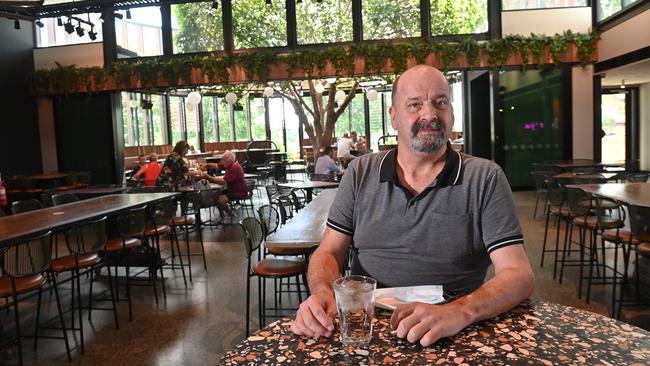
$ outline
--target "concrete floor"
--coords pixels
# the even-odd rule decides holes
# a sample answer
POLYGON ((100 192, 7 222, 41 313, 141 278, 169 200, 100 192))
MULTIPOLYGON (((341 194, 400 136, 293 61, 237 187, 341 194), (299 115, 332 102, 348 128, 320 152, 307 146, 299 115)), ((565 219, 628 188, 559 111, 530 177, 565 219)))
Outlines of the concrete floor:
MULTIPOLYGON (((115 330, 111 311, 94 311, 91 324, 84 318, 86 332, 85 354, 81 355, 77 340, 70 331, 74 365, 203 365, 216 364, 222 354, 244 339, 245 317, 246 259, 238 225, 224 225, 213 229, 207 228, 203 230, 209 271, 203 271, 199 256, 193 258, 193 282, 185 288, 180 270, 166 270, 167 299, 156 306, 150 286, 134 289, 134 321, 129 323, 127 303, 122 301, 118 306, 120 329, 115 330)), ((536 275, 536 288, 533 298, 581 308, 605 315, 609 314, 608 305, 611 300, 611 286, 594 286, 591 304, 577 298, 577 268, 567 268, 564 283, 560 285, 552 277, 552 260, 549 256, 544 267, 539 266, 544 227, 544 218, 539 215, 536 221, 531 220, 534 203, 534 192, 515 192, 518 213, 523 227, 527 250, 536 275)), ((67 364, 62 340, 40 340, 38 352, 32 351, 32 340, 27 338, 24 342, 25 365, 54 365, 67 364)), ((624 310, 623 320, 650 330, 650 311, 624 310)), ((27 301, 20 306, 24 316, 23 329, 30 331, 33 323, 34 301, 27 301)), ((0 315, 0 335, 13 333, 13 315, 3 311, 0 315)), ((0 350, 0 364, 16 364, 16 348, 8 346, 0 350)), ((251 310, 253 317, 251 328, 256 328, 257 291, 254 283, 251 310)), ((62 290, 64 304, 69 304, 68 284, 62 290)), ((298 305, 297 297, 285 298, 285 304, 298 305)), ((192 242, 193 250, 198 250, 198 243, 192 242)), ((53 307, 48 303, 48 311, 53 307)), ((45 295, 46 302, 51 298, 45 295)))

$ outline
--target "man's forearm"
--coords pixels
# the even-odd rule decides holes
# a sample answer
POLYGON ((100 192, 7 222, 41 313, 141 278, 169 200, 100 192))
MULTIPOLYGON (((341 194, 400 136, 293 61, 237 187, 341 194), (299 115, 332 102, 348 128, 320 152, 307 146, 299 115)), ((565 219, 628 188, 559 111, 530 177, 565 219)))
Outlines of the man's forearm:
POLYGON ((310 263, 308 271, 308 281, 311 294, 325 291, 332 292, 332 288, 331 286, 334 281, 339 278, 339 264, 333 255, 324 251, 320 253, 317 251, 310 260, 310 263))

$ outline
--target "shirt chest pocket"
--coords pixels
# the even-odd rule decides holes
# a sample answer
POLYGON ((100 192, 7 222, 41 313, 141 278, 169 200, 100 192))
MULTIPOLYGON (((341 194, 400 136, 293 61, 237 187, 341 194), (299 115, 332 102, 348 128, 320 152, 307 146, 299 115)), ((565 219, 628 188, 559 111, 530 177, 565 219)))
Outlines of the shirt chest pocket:
POLYGON ((473 256, 476 251, 474 243, 474 233, 473 216, 470 214, 454 214, 433 212, 429 212, 424 220, 426 224, 425 237, 421 238, 423 247, 426 247, 426 255, 435 257, 437 261, 453 262, 473 256))

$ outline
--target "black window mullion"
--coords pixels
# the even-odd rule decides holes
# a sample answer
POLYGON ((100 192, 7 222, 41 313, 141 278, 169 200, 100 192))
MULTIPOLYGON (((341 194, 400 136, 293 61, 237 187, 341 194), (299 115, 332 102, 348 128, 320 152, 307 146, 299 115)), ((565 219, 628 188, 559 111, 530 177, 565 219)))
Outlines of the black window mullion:
POLYGON ((488 34, 491 39, 497 39, 501 38, 502 31, 501 24, 501 16, 502 4, 500 0, 498 1, 488 1, 488 34))
POLYGON ((168 56, 173 54, 173 43, 171 23, 171 5, 168 3, 162 3, 160 7, 162 25, 161 26, 162 37, 163 55, 168 56))
MULTIPOLYGON (((431 30, 430 7, 430 0, 420 0, 420 14, 421 36, 423 38, 427 38, 431 36, 431 30)), ((497 0, 500 1, 502 0, 497 0)))
POLYGON ((249 140, 253 141, 252 125, 252 121, 250 107, 250 98, 246 98, 245 107, 246 117, 246 121, 249 132, 249 140))
POLYGON ((287 35, 287 44, 288 48, 292 49, 296 47, 297 43, 297 32, 296 11, 296 7, 295 0, 286 0, 286 7, 285 5, 286 12, 286 17, 287 29, 286 27, 287 35))
POLYGON ((222 0, 222 10, 223 28, 224 50, 227 53, 232 53, 234 49, 233 33, 232 28, 233 21, 232 14, 232 0, 222 0))
POLYGON ((363 38, 362 10, 362 5, 361 0, 352 0, 352 9, 353 31, 353 42, 361 42, 363 38))
POLYGON ((196 106, 198 114, 197 129, 199 140, 199 147, 200 151, 205 151, 205 140, 203 124, 204 122, 203 113, 202 102, 196 106))
POLYGON ((234 104, 232 104, 228 103, 229 108, 230 124, 230 138, 232 142, 236 142, 235 118, 235 115, 234 104))
POLYGON ((219 117, 219 112, 218 105, 219 101, 217 97, 212 97, 213 103, 213 113, 215 117, 213 121, 213 137, 214 141, 220 142, 220 138, 219 117))
POLYGON ((179 105, 179 124, 181 139, 187 141, 187 127, 186 123, 185 104, 185 98, 180 98, 179 105))
POLYGON ((162 108, 164 111, 163 120, 165 123, 165 130, 164 143, 169 144, 173 144, 172 138, 171 119, 171 113, 169 113, 170 107, 170 101, 169 94, 165 93, 163 97, 164 101, 163 102, 164 107, 162 108))
POLYGON ((265 131, 266 139, 268 140, 272 140, 271 136, 270 115, 269 111, 270 103, 270 98, 264 98, 264 113, 265 127, 265 131))
POLYGON ((371 137, 370 116, 370 107, 369 102, 365 95, 362 92, 361 96, 363 97, 364 102, 364 106, 365 134, 366 148, 369 149, 370 147, 369 142, 371 137))
MULTIPOLYGON (((386 135, 386 107, 385 103, 386 93, 384 92, 385 93, 381 93, 381 113, 382 135, 386 135)), ((368 139, 365 140, 368 141, 368 139)))

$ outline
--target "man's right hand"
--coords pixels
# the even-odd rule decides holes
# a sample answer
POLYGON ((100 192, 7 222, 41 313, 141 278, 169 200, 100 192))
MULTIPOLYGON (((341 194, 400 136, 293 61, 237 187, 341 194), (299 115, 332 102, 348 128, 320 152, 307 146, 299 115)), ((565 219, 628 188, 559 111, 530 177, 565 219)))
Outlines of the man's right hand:
POLYGON ((331 291, 322 291, 324 292, 314 293, 301 304, 296 315, 296 318, 291 327, 292 332, 296 334, 311 337, 317 337, 321 336, 330 337, 334 329, 334 324, 333 320, 336 315, 336 305, 334 296, 331 291))

